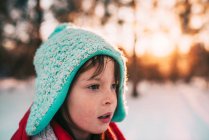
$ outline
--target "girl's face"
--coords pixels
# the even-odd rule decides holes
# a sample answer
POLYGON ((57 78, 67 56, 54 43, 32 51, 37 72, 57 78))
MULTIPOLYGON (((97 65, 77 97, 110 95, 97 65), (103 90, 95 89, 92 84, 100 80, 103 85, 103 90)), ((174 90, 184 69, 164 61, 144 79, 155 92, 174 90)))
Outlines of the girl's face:
POLYGON ((74 125, 72 129, 75 133, 75 130, 77 133, 81 132, 85 132, 91 134, 99 134, 103 132, 107 129, 112 118, 117 105, 117 97, 116 88, 117 86, 115 82, 114 71, 114 63, 111 59, 105 58, 104 61, 105 62, 103 71, 97 76, 92 78, 92 76, 96 70, 97 66, 95 66, 84 72, 80 74, 80 75, 77 79, 72 87, 70 94, 68 97, 67 102, 68 109, 69 115, 71 120, 74 125))

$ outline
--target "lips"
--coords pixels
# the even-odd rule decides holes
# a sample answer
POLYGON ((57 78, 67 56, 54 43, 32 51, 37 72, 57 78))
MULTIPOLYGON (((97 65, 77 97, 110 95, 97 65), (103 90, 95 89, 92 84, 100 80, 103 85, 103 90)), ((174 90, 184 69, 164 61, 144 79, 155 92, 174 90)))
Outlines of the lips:
POLYGON ((109 112, 107 113, 106 113, 98 117, 99 120, 104 123, 109 123, 111 119, 112 114, 113 113, 109 112))

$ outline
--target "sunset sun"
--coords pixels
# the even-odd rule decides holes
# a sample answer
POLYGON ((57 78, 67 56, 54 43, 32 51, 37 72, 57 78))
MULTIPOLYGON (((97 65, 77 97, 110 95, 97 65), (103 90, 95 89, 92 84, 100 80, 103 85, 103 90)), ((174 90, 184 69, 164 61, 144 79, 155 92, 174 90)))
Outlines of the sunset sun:
POLYGON ((160 33, 152 35, 149 36, 146 36, 146 38, 142 38, 142 39, 139 43, 136 50, 139 55, 143 55, 146 52, 148 52, 155 56, 159 57, 163 57, 168 55, 173 51, 174 47, 174 44, 173 46, 172 41, 170 41, 168 37, 165 36, 167 35, 160 33))

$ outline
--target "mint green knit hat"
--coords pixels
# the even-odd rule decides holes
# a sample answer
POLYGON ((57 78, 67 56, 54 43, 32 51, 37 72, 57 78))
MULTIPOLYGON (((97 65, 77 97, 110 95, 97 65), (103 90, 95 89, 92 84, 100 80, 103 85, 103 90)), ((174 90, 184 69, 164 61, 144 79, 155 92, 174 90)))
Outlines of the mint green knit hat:
POLYGON ((59 109, 67 96, 68 91, 71 84, 77 72, 83 64, 93 57, 99 55, 106 55, 112 58, 119 64, 120 68, 120 77, 118 98, 117 107, 113 117, 112 121, 117 122, 122 121, 125 117, 126 113, 124 100, 124 91, 126 79, 126 70, 125 61, 123 55, 117 49, 113 47, 109 44, 103 39, 99 36, 89 31, 75 27, 69 26, 71 25, 65 23, 58 26, 50 36, 46 42, 44 42, 36 52, 34 59, 34 64, 37 76, 35 82, 35 98, 30 110, 30 114, 27 123, 26 127, 26 131, 28 135, 35 135, 42 131, 50 122, 55 114, 59 109))

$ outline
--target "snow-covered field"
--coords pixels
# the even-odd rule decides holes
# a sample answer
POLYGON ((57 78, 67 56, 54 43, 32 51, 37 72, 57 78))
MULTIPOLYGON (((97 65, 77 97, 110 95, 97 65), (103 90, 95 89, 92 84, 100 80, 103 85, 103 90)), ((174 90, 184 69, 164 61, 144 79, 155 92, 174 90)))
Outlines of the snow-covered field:
MULTIPOLYGON (((137 90, 142 94, 137 98, 133 98, 130 96, 131 88, 131 84, 129 84, 127 94, 128 116, 122 123, 118 123, 119 126, 128 140, 209 140, 209 90, 205 88, 204 82, 198 79, 189 85, 178 81, 176 84, 170 83, 158 84, 160 83, 152 83, 145 81, 140 83, 137 90)), ((32 102, 34 95, 34 79, 29 79, 25 81, 20 81, 12 79, 0 80, 0 140, 5 140, 9 139, 17 128, 19 121, 32 102)))

